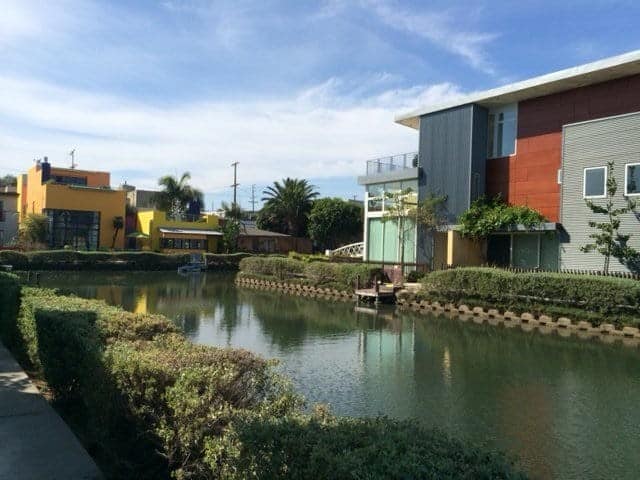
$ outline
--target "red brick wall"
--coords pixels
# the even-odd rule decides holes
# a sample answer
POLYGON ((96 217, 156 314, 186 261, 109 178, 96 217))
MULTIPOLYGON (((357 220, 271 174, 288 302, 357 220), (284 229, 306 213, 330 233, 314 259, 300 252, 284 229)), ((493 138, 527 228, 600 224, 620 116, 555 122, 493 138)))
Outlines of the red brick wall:
POLYGON ((626 113, 640 111, 640 75, 633 76, 524 101, 518 105, 518 130, 515 155, 504 158, 487 160, 487 193, 492 196, 500 192, 509 203, 527 205, 538 210, 552 221, 558 221, 560 205, 560 187, 557 183, 557 172, 561 165, 562 126, 566 124, 626 113))

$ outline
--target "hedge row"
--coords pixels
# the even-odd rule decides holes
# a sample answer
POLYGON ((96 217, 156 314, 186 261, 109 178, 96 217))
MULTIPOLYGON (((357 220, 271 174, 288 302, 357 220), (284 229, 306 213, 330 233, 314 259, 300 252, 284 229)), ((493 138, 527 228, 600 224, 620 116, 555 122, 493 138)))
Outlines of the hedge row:
POLYGON ((423 280, 421 295, 431 300, 488 306, 513 310, 556 315, 579 316, 578 320, 588 320, 596 323, 609 322, 618 325, 631 325, 640 323, 640 282, 628 279, 556 273, 514 273, 492 268, 459 268, 429 273, 423 280))
MULTIPOLYGON (((20 336, 18 346, 30 368, 45 379, 54 394, 55 404, 109 478, 210 478, 233 479, 381 478, 524 478, 505 457, 449 438, 444 434, 422 428, 414 422, 399 422, 386 419, 353 419, 336 417, 319 407, 314 414, 304 413, 303 402, 284 378, 275 372, 272 363, 246 351, 195 345, 176 332, 176 327, 163 316, 135 315, 97 301, 61 296, 50 290, 24 288, 19 316, 12 316, 20 336)), ((18 285, 15 277, 4 275, 2 281, 18 285)))
MULTIPOLYGON (((24 252, 5 250, 0 252, 0 264, 11 264, 15 270, 174 270, 190 261, 190 254, 164 254, 153 252, 136 251, 114 252, 59 250, 24 252)), ((226 255, 206 253, 206 257, 209 268, 217 270, 237 270, 239 261, 250 254, 243 253, 226 255)))
POLYGON ((353 291, 355 287, 357 278, 363 286, 377 276, 382 279, 383 273, 381 268, 360 264, 324 262, 309 262, 281 257, 250 257, 243 259, 240 263, 240 274, 244 276, 281 281, 294 281, 313 286, 335 288, 342 291, 353 291))

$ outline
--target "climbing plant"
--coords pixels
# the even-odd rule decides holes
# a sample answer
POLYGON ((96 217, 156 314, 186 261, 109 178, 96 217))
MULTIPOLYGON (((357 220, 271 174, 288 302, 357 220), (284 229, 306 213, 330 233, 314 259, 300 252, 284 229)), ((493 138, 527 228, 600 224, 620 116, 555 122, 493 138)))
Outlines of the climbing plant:
POLYGON ((511 205, 507 203, 499 195, 493 198, 481 197, 473 202, 468 210, 461 214, 459 221, 461 227, 460 232, 463 236, 474 238, 483 238, 488 236, 493 233, 506 230, 515 225, 523 225, 527 228, 530 229, 539 224, 546 221, 546 218, 539 212, 527 206, 517 205, 511 205))

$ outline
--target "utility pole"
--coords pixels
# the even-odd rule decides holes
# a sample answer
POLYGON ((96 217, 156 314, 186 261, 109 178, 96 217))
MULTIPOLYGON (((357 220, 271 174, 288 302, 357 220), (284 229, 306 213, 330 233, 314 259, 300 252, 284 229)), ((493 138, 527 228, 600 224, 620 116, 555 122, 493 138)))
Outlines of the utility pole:
POLYGON ((236 161, 230 165, 233 167, 234 171, 234 178, 233 182, 234 182, 231 186, 233 189, 233 205, 236 205, 237 201, 237 188, 239 185, 239 183, 237 183, 237 165, 240 163, 236 161))
POLYGON ((251 189, 251 198, 250 202, 252 206, 252 214, 255 214, 255 205, 257 202, 257 200, 255 198, 255 189, 256 185, 254 184, 252 184, 251 189))

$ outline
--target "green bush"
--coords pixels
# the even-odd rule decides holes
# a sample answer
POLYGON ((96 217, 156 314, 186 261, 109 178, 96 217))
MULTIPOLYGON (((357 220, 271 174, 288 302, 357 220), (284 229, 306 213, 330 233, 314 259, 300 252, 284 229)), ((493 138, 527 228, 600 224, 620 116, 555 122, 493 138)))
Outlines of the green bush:
MULTIPOLYGON (((154 252, 140 251, 113 252, 97 251, 77 251, 65 249, 57 250, 34 251, 24 253, 13 251, 0 251, 0 264, 11 264, 15 270, 146 270, 173 270, 191 261, 190 254, 163 254, 154 252)), ((244 253, 234 254, 213 254, 207 253, 205 255, 209 268, 213 270, 238 270, 239 261, 251 254, 244 253)))
POLYGON ((406 281, 412 283, 417 282, 424 278, 426 274, 426 272, 419 271, 415 270, 408 272, 406 276, 406 281))
MULTIPOLYGON (((398 421, 385 418, 354 418, 336 417, 318 408, 313 415, 296 414, 283 417, 269 417, 247 416, 234 424, 234 428, 224 440, 232 445, 227 449, 238 453, 223 465, 224 478, 241 480, 246 478, 291 479, 438 479, 445 478, 468 479, 518 479, 525 478, 500 454, 483 451, 474 446, 453 440, 442 432, 427 429, 412 421, 398 421)), ((209 463, 216 462, 213 455, 209 463)))
POLYGON ((606 277, 552 273, 514 273, 492 268, 459 268, 450 270, 432 272, 424 278, 422 286, 422 295, 434 300, 469 303, 478 302, 483 305, 512 309, 516 311, 524 309, 559 315, 574 315, 583 312, 587 315, 586 319, 596 322, 608 321, 619 325, 640 322, 640 282, 634 280, 606 277))
POLYGON ((383 275, 382 269, 359 263, 345 263, 317 261, 308 262, 287 258, 271 256, 267 257, 253 257, 243 259, 240 263, 240 270, 242 275, 256 278, 283 281, 297 280, 304 284, 319 287, 329 287, 347 291, 353 291, 358 277, 361 285, 368 284, 377 274, 381 279, 383 275))
POLYGON ((9 349, 13 346, 19 335, 17 329, 17 320, 21 291, 18 277, 12 274, 0 272, 0 339, 9 349))

